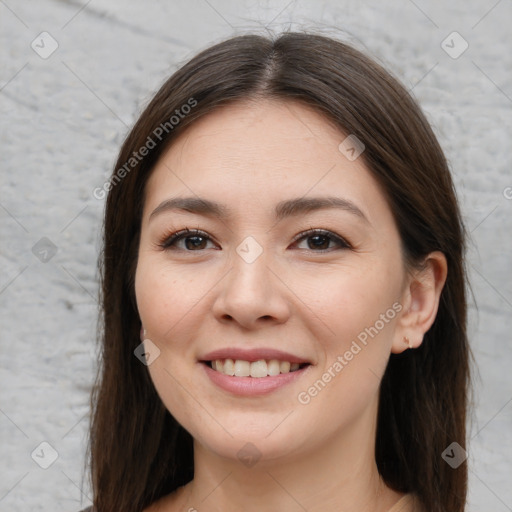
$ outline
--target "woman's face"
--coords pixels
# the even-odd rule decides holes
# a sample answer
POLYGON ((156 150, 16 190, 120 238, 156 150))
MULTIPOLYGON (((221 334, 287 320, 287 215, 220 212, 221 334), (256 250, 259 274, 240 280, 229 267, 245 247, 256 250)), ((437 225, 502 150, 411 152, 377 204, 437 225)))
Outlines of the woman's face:
POLYGON ((167 408, 207 453, 233 458, 289 459, 344 439, 354 451, 373 434, 379 387, 391 350, 403 343, 397 326, 406 290, 399 235, 384 195, 356 151, 350 151, 350 139, 339 148, 346 136, 310 108, 293 101, 262 100, 234 104, 217 110, 191 125, 161 158, 147 183, 135 287, 139 313, 146 332, 146 350, 161 352, 148 367, 155 388, 167 408), (173 241, 170 235, 188 228, 191 232, 173 241))

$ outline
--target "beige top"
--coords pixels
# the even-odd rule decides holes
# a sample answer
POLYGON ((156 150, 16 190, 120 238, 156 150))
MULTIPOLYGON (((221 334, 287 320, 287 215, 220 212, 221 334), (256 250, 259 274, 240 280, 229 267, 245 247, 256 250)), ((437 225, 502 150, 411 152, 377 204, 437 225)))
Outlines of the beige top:
POLYGON ((406 494, 387 512, 419 512, 419 509, 413 507, 415 503, 415 498, 413 494, 406 494))

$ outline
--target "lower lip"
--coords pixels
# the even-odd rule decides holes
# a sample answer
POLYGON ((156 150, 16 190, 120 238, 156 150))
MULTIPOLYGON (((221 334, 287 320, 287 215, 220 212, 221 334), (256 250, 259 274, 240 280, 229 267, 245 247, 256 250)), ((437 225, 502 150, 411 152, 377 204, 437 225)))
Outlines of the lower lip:
POLYGON ((296 371, 278 375, 259 378, 247 377, 238 377, 226 375, 214 370, 204 363, 199 363, 204 369, 207 375, 213 383, 222 389, 236 395, 243 396, 255 396, 267 394, 295 381, 305 374, 310 366, 309 365, 296 371))

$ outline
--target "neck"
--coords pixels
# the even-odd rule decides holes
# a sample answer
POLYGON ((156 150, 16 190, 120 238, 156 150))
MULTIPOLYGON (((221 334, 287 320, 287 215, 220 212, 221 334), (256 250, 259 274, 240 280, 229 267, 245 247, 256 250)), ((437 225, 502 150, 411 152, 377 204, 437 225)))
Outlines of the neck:
MULTIPOLYGON (((182 489, 181 510, 208 510, 212 512, 239 510, 250 512, 265 510, 286 510, 292 512, 339 512, 385 512, 402 496, 385 485, 379 475, 374 456, 375 440, 375 419, 362 417, 357 422, 345 428, 342 434, 338 433, 331 438, 323 439, 308 451, 301 450, 282 459, 267 460, 264 456, 252 467, 245 466, 238 460, 223 458, 195 441, 194 448, 195 479, 182 489)), ((375 418, 375 410, 372 406, 363 416, 370 413, 375 418)))

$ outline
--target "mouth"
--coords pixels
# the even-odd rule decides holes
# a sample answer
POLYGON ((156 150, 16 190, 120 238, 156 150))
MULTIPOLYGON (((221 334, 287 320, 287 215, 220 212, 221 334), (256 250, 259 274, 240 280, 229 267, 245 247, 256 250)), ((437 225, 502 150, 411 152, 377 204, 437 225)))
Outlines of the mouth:
POLYGON ((219 359, 200 361, 200 362, 216 372, 227 376, 236 377, 251 377, 256 379, 260 378, 271 377, 296 372, 310 366, 310 363, 306 362, 301 363, 275 359, 261 359, 254 361, 226 358, 224 359, 219 359))
POLYGON ((298 355, 269 347, 251 348, 243 348, 234 346, 215 350, 206 354, 202 354, 198 359, 199 366, 203 368, 208 379, 217 387, 231 394, 245 397, 266 395, 288 386, 307 375, 314 365, 314 361, 309 361, 298 355))

